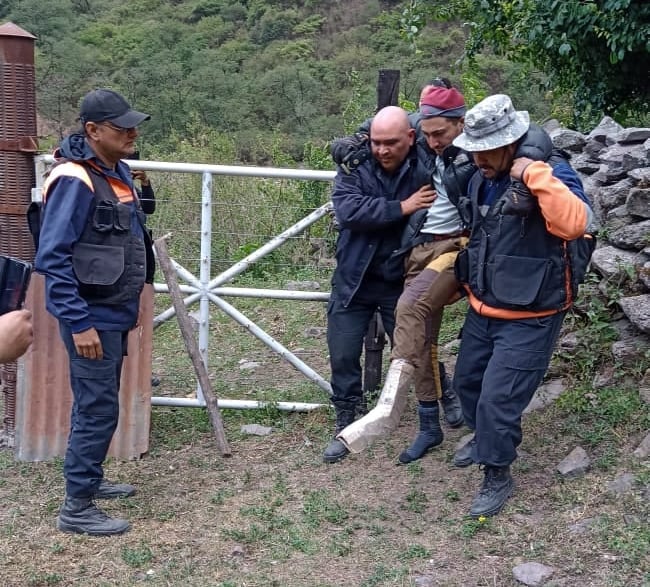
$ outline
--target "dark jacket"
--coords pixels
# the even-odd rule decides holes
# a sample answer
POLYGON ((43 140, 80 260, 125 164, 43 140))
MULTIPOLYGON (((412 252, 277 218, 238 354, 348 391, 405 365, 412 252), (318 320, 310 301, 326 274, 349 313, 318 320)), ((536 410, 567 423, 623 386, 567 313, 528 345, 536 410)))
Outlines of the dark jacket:
MULTIPOLYGON (((48 311, 71 328, 73 333, 82 332, 94 326, 97 330, 127 330, 133 327, 137 320, 140 290, 145 279, 144 271, 126 277, 137 279, 129 287, 129 297, 118 303, 104 304, 83 290, 73 262, 75 249, 82 239, 88 242, 87 234, 88 224, 95 218, 96 204, 93 188, 84 166, 73 163, 82 161, 92 165, 105 177, 122 206, 128 211, 119 229, 139 243, 140 251, 144 242, 150 252, 150 245, 139 215, 139 207, 128 165, 120 161, 114 170, 106 168, 95 155, 82 134, 74 134, 63 140, 55 156, 70 161, 54 168, 44 187, 44 208, 39 247, 35 261, 36 270, 46 277, 46 302, 48 311)), ((153 265, 149 262, 146 267, 147 277, 152 277, 153 265)), ((141 265, 141 257, 139 253, 133 262, 141 265)))
POLYGON ((339 170, 335 179, 332 199, 337 222, 340 228, 336 251, 337 266, 333 278, 337 292, 345 307, 349 304, 369 271, 377 278, 389 282, 402 282, 404 270, 404 257, 391 254, 400 247, 401 236, 406 220, 401 211, 401 202, 430 181, 430 173, 417 156, 417 150, 413 148, 391 181, 392 190, 380 179, 384 172, 373 157, 358 167, 356 173, 348 174, 339 170))
POLYGON ((560 158, 553 161, 553 166, 540 160, 527 166, 523 179, 525 185, 512 181, 508 175, 489 182, 477 171, 471 179, 467 195, 471 210, 472 225, 469 244, 459 255, 456 262, 457 279, 466 286, 472 307, 480 314, 496 318, 513 319, 552 314, 564 310, 570 306, 577 292, 577 280, 571 275, 577 271, 578 260, 571 257, 571 243, 584 236, 589 218, 588 201, 579 178, 566 160, 560 158), (483 204, 489 206, 484 216, 478 209, 483 204))

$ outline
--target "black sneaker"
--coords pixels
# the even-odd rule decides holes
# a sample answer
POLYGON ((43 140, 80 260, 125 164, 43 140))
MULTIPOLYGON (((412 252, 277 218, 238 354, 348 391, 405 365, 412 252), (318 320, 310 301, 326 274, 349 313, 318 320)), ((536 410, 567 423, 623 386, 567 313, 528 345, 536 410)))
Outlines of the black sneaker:
POLYGON ((114 499, 128 497, 135 495, 137 489, 132 485, 128 484, 116 483, 103 479, 92 497, 95 499, 114 499))
POLYGON ((461 468, 467 467, 475 463, 475 456, 476 438, 472 437, 468 442, 455 452, 452 462, 454 466, 461 468))
POLYGON ((482 485, 472 504, 469 515, 474 518, 494 516, 501 510, 512 493, 514 488, 514 482, 510 472, 510 466, 501 467, 487 466, 486 464, 484 471, 484 480, 482 485))

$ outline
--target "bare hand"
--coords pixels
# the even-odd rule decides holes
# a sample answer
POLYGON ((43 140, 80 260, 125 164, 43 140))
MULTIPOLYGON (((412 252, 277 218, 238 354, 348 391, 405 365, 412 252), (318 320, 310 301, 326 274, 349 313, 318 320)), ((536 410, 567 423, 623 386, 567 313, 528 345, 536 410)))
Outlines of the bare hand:
POLYGON ((72 336, 77 354, 84 358, 101 360, 103 357, 103 350, 100 338, 95 328, 94 327, 79 333, 73 333, 72 336))
POLYGON ((533 161, 532 159, 525 157, 519 157, 514 160, 510 170, 510 176, 519 181, 523 182, 522 176, 525 170, 533 161))
POLYGON ((436 192, 430 184, 428 184, 421 187, 418 191, 414 193, 407 199, 401 202, 401 207, 403 215, 409 215, 420 209, 429 208, 437 196, 436 192))
POLYGON ((150 182, 144 170, 132 170, 131 175, 134 181, 136 180, 139 181, 142 186, 147 186, 151 183, 150 182))
POLYGON ((0 363, 4 363, 12 361, 23 355, 33 340, 33 330, 30 311, 24 309, 10 312, 0 316, 0 363))

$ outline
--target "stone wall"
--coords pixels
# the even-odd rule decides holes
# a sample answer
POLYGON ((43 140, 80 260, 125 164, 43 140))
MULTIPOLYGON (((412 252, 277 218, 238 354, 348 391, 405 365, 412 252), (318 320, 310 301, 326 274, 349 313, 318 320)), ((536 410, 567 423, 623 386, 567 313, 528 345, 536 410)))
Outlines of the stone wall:
MULTIPOLYGON (((621 311, 614 325, 620 336, 618 341, 611 346, 614 360, 633 365, 647 358, 650 347, 650 128, 624 128, 607 116, 588 135, 561 127, 556 121, 550 121, 544 125, 555 145, 571 154, 571 163, 581 176, 586 190, 592 200, 596 218, 594 227, 598 236, 598 244, 591 263, 592 279, 583 285, 585 296, 600 295, 615 303, 621 311)), ((644 380, 650 378, 647 371, 644 380)))

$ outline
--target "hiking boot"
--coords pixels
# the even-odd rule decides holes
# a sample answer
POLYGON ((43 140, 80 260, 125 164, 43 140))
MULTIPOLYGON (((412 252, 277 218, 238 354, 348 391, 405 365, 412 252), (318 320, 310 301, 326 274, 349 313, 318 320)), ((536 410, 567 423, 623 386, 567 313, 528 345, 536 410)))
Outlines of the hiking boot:
POLYGON ((476 439, 474 435, 471 439, 455 452, 452 462, 454 466, 461 468, 467 467, 475 463, 476 439))
POLYGON ((333 438, 329 443, 325 450, 323 454, 323 461, 327 463, 335 463, 341 460, 346 457, 349 453, 349 451, 345 445, 338 438, 333 438))
POLYGON ((64 532, 71 533, 86 534, 94 536, 106 536, 122 534, 130 529, 130 525, 128 521, 122 519, 112 518, 94 504, 91 498, 80 498, 66 497, 57 519, 57 528, 64 532))
POLYGON ((128 497, 135 495, 137 489, 132 485, 128 484, 116 483, 103 479, 93 495, 93 499, 114 499, 128 497))
POLYGON ((461 407, 460 402, 454 389, 452 383, 446 373, 445 367, 443 363, 439 361, 440 378, 442 390, 442 394, 440 400, 443 408, 445 419, 449 426, 453 428, 458 428, 464 424, 464 420, 461 407))
POLYGON ((346 457, 350 452, 343 442, 336 437, 341 431, 355 420, 356 414, 356 408, 352 409, 342 409, 336 408, 336 417, 335 432, 334 436, 326 448, 323 454, 323 461, 327 463, 335 463, 346 457))
POLYGON ((494 516, 501 510, 512 493, 514 488, 514 482, 510 472, 510 466, 498 467, 486 465, 484 471, 484 480, 482 485, 472 504, 469 515, 473 518, 494 516))
POLYGON ((419 426, 419 433, 411 445, 399 455, 399 463, 406 464, 421 458, 432 448, 442 443, 444 437, 440 426, 439 417, 439 409, 437 404, 431 407, 418 406, 419 426))

